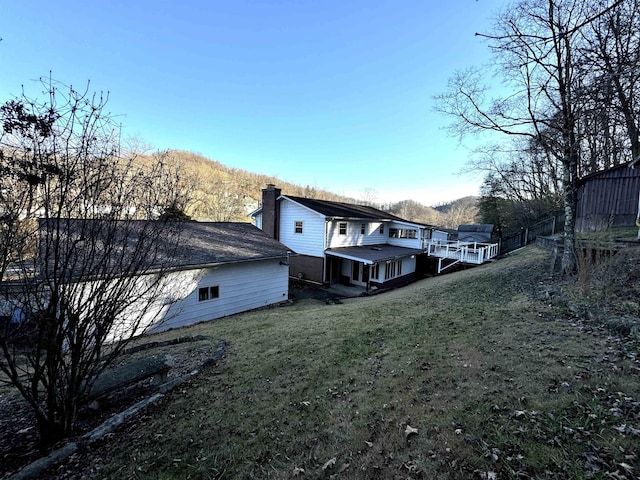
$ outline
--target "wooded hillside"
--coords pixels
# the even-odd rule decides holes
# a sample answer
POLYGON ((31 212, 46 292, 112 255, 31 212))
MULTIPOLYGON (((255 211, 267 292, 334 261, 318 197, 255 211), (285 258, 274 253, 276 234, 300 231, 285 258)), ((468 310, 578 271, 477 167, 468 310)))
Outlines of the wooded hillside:
MULTIPOLYGON (((248 214, 259 207, 263 188, 270 183, 282 189, 282 194, 350 203, 373 204, 365 200, 348 197, 310 186, 302 186, 290 183, 275 177, 230 167, 196 153, 176 150, 158 152, 148 155, 139 155, 139 161, 143 163, 156 164, 153 160, 158 161, 163 165, 158 174, 166 177, 166 182, 160 182, 167 190, 166 197, 172 199, 173 206, 195 219, 202 221, 234 221, 249 222, 248 214)), ((395 203, 372 205, 409 220, 453 228, 462 223, 473 223, 477 211, 476 202, 468 201, 458 205, 458 201, 435 208, 425 206, 413 200, 403 200, 395 203)))

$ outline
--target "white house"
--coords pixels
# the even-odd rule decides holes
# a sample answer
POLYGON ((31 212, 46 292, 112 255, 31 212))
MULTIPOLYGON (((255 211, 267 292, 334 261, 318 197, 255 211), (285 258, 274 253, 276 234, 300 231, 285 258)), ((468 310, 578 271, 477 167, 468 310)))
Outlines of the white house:
MULTIPOLYGON (((288 300, 288 269, 289 249, 254 226, 248 223, 216 222, 185 222, 180 225, 178 248, 160 246, 160 256, 153 257, 161 262, 164 275, 151 303, 140 293, 140 298, 127 307, 108 338, 118 338, 119 332, 148 330, 161 331, 214 319, 288 300)), ((84 300, 102 289, 121 288, 117 272, 106 277, 98 273, 92 277, 87 274, 86 262, 69 261, 66 266, 72 265, 72 270, 84 269, 82 275, 70 271, 67 290, 75 303, 91 306, 91 301, 84 300)), ((0 305, 0 317, 13 321, 21 316, 26 301, 18 283, 5 283, 2 290, 6 295, 0 305)), ((153 265, 139 269, 142 274, 126 274, 135 281, 127 283, 133 291, 145 292, 157 274, 153 265)), ((115 263, 123 256, 114 248, 114 254, 108 258, 95 254, 89 260, 97 264, 104 258, 115 263)), ((73 254, 83 259, 81 251, 83 243, 97 244, 99 242, 78 242, 73 254)), ((69 220, 66 224, 74 236, 74 225, 88 220, 69 220)), ((126 249, 135 255, 136 245, 134 234, 126 249)), ((167 239, 174 233, 169 223, 165 226, 167 239)), ((167 245, 176 243, 168 240, 167 245)), ((58 273, 57 278, 65 278, 58 273)))
POLYGON ((409 221, 368 206, 282 195, 281 190, 269 184, 263 191, 262 207, 250 214, 258 227, 296 253, 290 260, 290 276, 325 285, 345 283, 367 287, 390 287, 405 283, 415 278, 425 258, 425 246, 431 237, 433 227, 409 221))
POLYGON ((187 222, 183 228, 180 250, 172 275, 175 287, 181 291, 181 298, 170 306, 163 321, 152 331, 159 331, 218 318, 278 303, 288 300, 288 261, 290 253, 288 248, 249 223, 229 222, 187 222))

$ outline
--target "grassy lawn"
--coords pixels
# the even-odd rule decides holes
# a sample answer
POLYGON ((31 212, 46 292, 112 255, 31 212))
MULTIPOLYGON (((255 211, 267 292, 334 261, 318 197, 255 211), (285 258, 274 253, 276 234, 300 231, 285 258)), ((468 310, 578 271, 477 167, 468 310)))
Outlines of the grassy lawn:
POLYGON ((125 426, 86 455, 99 478, 338 478, 636 478, 640 473, 640 384, 635 342, 621 340, 600 325, 587 323, 556 299, 557 285, 549 275, 550 255, 535 247, 529 247, 505 259, 484 266, 424 280, 378 296, 348 300, 333 306, 308 299, 287 307, 257 311, 157 336, 158 340, 187 334, 207 335, 230 342, 227 358, 175 391, 142 418, 125 426))

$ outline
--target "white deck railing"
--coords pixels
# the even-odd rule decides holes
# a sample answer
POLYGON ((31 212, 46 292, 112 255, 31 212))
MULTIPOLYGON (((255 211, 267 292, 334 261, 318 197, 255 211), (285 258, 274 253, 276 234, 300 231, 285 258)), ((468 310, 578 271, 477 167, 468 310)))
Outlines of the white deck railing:
POLYGON ((438 267, 438 273, 458 263, 474 264, 479 265, 497 256, 499 252, 499 244, 473 242, 445 241, 432 240, 425 244, 428 256, 434 256, 439 258, 438 267), (449 259, 455 261, 442 268, 442 259, 449 259))

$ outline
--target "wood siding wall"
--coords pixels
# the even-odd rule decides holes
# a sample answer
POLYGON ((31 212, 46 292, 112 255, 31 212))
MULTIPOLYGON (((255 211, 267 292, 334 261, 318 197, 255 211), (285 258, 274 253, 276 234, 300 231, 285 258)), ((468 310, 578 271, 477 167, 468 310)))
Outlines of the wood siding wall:
POLYGON ((422 248, 422 233, 421 229, 417 226, 413 226, 405 223, 396 222, 392 222, 387 226, 390 228, 403 229, 407 230, 411 230, 415 229, 416 231, 417 238, 413 239, 403 238, 388 238, 386 243, 390 245, 398 246, 408 248, 414 248, 418 249, 422 248))
POLYGON ((640 169, 633 169, 626 166, 608 170, 583 179, 578 190, 578 198, 576 222, 577 231, 594 230, 601 230, 613 226, 634 226, 638 210, 638 197, 640 193, 640 169))
POLYGON ((343 221, 336 220, 328 222, 327 235, 327 248, 336 248, 350 246, 374 245, 387 243, 388 235, 388 222, 384 227, 384 233, 380 235, 380 226, 382 222, 368 221, 343 221), (347 223, 347 228, 346 235, 341 235, 339 227, 340 223, 347 223), (362 224, 365 224, 365 234, 361 233, 362 224))
POLYGON ((183 272, 183 276, 191 287, 186 289, 187 293, 181 301, 171 306, 166 316, 167 320, 155 327, 152 331, 161 331, 193 324, 199 322, 218 318, 288 300, 288 267, 280 263, 285 263, 284 258, 280 260, 264 260, 225 265, 219 267, 199 270, 195 275, 193 271, 183 272), (219 298, 202 301, 198 301, 198 290, 202 287, 207 287, 219 285, 219 298))
POLYGON ((257 228, 262 229, 262 215, 263 214, 259 213, 255 215, 254 220, 254 224, 257 228))
POLYGON ((310 210, 287 199, 280 200, 280 241, 293 251, 299 254, 308 255, 319 257, 324 257, 324 238, 325 234, 324 223, 324 217, 310 210), (302 233, 295 233, 295 221, 303 221, 302 233))

